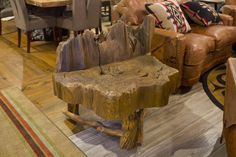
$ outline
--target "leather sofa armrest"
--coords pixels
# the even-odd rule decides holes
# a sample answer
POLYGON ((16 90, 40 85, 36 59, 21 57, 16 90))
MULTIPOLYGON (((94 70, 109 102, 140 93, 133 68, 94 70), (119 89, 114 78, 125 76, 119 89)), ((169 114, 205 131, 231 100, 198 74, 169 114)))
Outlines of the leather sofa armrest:
POLYGON ((224 5, 221 10, 222 10, 223 14, 230 15, 233 19, 233 25, 236 26, 236 5, 224 5))
POLYGON ((224 25, 228 26, 232 26, 233 24, 233 17, 229 15, 223 14, 219 14, 219 15, 222 20, 224 25))
MULTIPOLYGON (((174 68, 178 69, 180 74, 180 77, 182 77, 183 71, 184 58, 185 48, 185 38, 184 34, 173 32, 175 31, 161 29, 159 28, 155 28, 152 40, 151 48, 151 52, 153 56, 154 56, 165 64, 174 68)), ((183 78, 180 78, 179 85, 181 85, 181 79, 183 78)))

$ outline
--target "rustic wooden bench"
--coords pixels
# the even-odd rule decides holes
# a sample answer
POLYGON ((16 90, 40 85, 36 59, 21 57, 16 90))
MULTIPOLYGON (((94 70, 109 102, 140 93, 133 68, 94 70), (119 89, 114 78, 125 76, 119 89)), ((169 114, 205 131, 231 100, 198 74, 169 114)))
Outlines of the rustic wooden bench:
POLYGON ((110 32, 105 41, 99 44, 100 52, 97 52, 98 48, 94 40, 94 35, 90 32, 86 32, 82 35, 71 40, 61 44, 58 48, 58 54, 60 61, 58 64, 57 73, 53 74, 54 91, 56 96, 68 103, 68 112, 64 112, 67 116, 76 121, 94 127, 99 131, 120 137, 120 147, 126 149, 130 149, 142 144, 143 131, 143 109, 152 107, 163 106, 167 104, 169 96, 177 87, 179 83, 178 71, 162 63, 150 55, 146 55, 149 51, 151 35, 151 28, 154 28, 154 24, 150 18, 147 18, 141 27, 134 29, 122 23, 118 23, 111 28, 110 32), (109 128, 98 122, 85 120, 79 116, 79 104, 93 111, 99 116, 107 120, 120 120, 122 127, 118 129, 109 128), (82 52, 78 50, 86 50, 82 52), (102 66, 96 66, 100 64, 102 66))
POLYGON ((121 137, 120 144, 121 148, 132 148, 142 143, 143 109, 152 107, 163 106, 167 104, 168 102, 169 95, 176 89, 178 80, 178 71, 163 64, 152 56, 140 56, 130 60, 101 66, 105 74, 100 74, 100 68, 96 67, 85 70, 70 72, 55 73, 54 78, 55 94, 61 99, 70 104, 80 104, 87 108, 92 110, 101 117, 108 120, 121 120, 122 124, 122 130, 114 130, 104 127, 100 124, 95 122, 89 122, 81 119, 80 117, 68 112, 66 114, 73 119, 85 124, 95 127, 98 131, 105 132, 112 135, 116 135, 121 137))

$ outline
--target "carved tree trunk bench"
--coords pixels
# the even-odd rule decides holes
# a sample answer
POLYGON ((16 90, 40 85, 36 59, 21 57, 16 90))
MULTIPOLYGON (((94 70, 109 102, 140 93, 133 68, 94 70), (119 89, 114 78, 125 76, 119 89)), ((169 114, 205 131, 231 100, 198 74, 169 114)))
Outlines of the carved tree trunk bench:
POLYGON ((125 61, 104 65, 102 66, 103 74, 100 74, 100 67, 95 67, 84 70, 69 72, 65 72, 55 73, 53 76, 54 88, 56 96, 70 104, 80 104, 87 108, 92 110, 99 116, 108 120, 121 120, 122 124, 122 130, 114 130, 104 127, 100 123, 84 121, 77 115, 67 112, 66 115, 82 123, 95 127, 99 131, 103 131, 109 134, 120 136, 120 144, 121 148, 130 149, 142 144, 143 131, 143 109, 153 107, 167 105, 169 96, 178 86, 178 71, 165 65, 153 57, 147 55, 145 56, 141 56, 125 61))
POLYGON ((65 42, 61 43, 57 49, 57 65, 56 72, 53 76, 54 93, 58 97, 68 103, 68 112, 64 113, 74 121, 91 126, 102 132, 120 137, 120 144, 121 148, 129 149, 133 148, 142 143, 143 117, 143 109, 151 107, 162 106, 167 104, 169 95, 176 89, 179 83, 178 71, 163 64, 152 56, 145 55, 150 52, 152 35, 154 30, 154 20, 152 16, 147 16, 144 20, 143 24, 138 27, 132 27, 121 22, 113 25, 107 35, 102 42, 98 43, 94 42, 95 34, 90 31, 86 31, 74 38, 70 39, 65 42), (123 128, 119 129, 109 128, 96 121, 89 121, 84 119, 79 116, 79 103, 88 109, 92 110, 99 116, 107 120, 120 120, 123 128), (102 65, 100 68, 98 65, 102 65))

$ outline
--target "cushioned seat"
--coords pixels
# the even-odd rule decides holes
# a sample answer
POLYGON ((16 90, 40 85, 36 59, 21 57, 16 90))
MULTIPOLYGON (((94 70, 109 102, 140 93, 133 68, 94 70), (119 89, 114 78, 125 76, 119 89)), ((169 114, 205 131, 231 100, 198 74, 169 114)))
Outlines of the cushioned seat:
POLYGON ((5 17, 13 16, 12 8, 6 8, 2 10, 1 10, 0 15, 1 19, 3 17, 5 17))
POLYGON ((29 31, 38 29, 42 29, 42 26, 53 27, 55 26, 56 20, 57 19, 50 17, 52 16, 41 16, 29 15, 30 26, 29 31))
POLYGON ((0 11, 0 36, 2 33, 2 23, 1 19, 7 17, 13 16, 13 13, 12 8, 8 7, 10 8, 5 8, 0 11))
POLYGON ((230 26, 226 27, 223 25, 216 25, 209 27, 200 27, 196 25, 191 25, 192 31, 192 32, 204 35, 210 36, 215 38, 216 42, 216 50, 222 50, 225 46, 232 45, 236 40, 236 27, 230 26))
POLYGON ((28 12, 25 1, 23 0, 10 0, 11 5, 15 19, 16 26, 18 31, 18 47, 22 46, 21 45, 21 31, 23 30, 26 32, 27 36, 27 50, 28 54, 30 52, 31 34, 32 31, 38 29, 43 29, 53 27, 51 28, 55 27, 56 23, 56 21, 55 17, 51 16, 42 16, 30 15, 28 12))
POLYGON ((190 33, 185 35, 186 47, 185 53, 184 64, 189 65, 197 65, 202 63, 209 52, 213 52, 215 49, 215 40, 213 37, 209 37, 204 35, 192 33, 190 33))

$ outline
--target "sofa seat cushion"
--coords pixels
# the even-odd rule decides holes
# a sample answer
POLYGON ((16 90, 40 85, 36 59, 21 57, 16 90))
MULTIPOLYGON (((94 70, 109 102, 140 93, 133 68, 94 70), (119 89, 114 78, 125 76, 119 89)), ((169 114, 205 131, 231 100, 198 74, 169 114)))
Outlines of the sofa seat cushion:
POLYGON ((236 42, 236 27, 230 26, 218 25, 214 25, 207 27, 203 27, 195 25, 191 25, 192 31, 194 33, 210 36, 215 38, 216 46, 216 50, 221 50, 226 46, 227 46, 236 42))
POLYGON ((201 64, 204 60, 208 53, 213 52, 215 49, 215 39, 212 37, 211 37, 204 35, 192 33, 189 33, 185 35, 185 40, 186 46, 184 62, 185 65, 197 65, 201 64))

